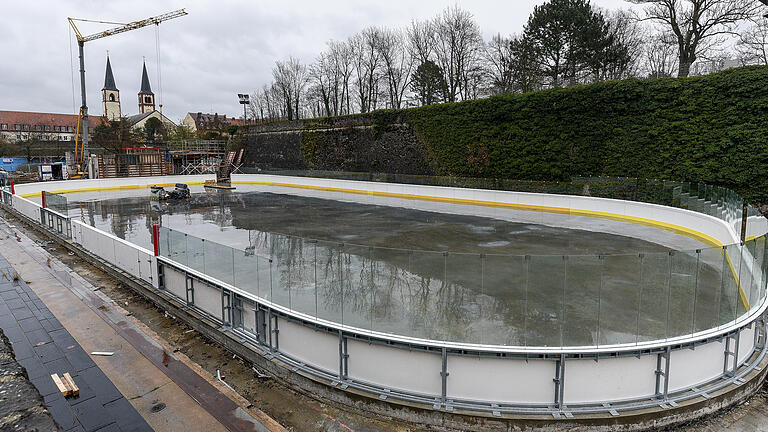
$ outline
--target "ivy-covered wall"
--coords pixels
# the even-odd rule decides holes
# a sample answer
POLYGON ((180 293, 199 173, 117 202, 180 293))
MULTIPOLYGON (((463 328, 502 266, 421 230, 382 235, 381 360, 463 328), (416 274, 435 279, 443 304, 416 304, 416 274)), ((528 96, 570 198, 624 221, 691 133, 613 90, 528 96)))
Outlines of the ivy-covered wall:
POLYGON ((746 67, 701 77, 642 80, 633 79, 531 93, 502 95, 486 99, 400 110, 387 110, 359 115, 251 127, 247 134, 249 163, 272 168, 307 168, 327 170, 365 171, 544 180, 566 180, 573 176, 625 176, 702 182, 733 187, 753 200, 768 202, 768 67, 746 67))

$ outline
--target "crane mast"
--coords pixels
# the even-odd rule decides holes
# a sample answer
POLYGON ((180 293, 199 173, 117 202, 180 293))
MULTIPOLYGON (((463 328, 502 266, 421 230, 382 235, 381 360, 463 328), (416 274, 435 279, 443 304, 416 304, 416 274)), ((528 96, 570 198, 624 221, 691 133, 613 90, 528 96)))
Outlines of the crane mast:
POLYGON ((157 25, 164 21, 184 16, 188 14, 184 9, 174 11, 137 21, 125 24, 112 22, 91 20, 74 18, 69 17, 68 21, 74 32, 78 42, 80 74, 81 97, 82 103, 80 111, 80 122, 82 134, 82 154, 88 155, 88 143, 89 139, 88 128, 88 112, 86 98, 85 73, 84 60, 84 46, 86 42, 141 28, 152 24, 157 25), (74 21, 103 23, 106 24, 120 24, 120 26, 86 36, 83 36, 77 27, 74 21))

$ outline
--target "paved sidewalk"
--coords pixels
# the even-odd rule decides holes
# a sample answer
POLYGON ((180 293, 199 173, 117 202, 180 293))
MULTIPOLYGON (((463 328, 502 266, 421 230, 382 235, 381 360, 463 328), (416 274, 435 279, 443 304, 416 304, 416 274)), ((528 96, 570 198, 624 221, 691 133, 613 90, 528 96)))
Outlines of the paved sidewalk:
POLYGON ((10 341, 18 363, 25 368, 29 379, 43 397, 47 408, 61 428, 66 431, 111 431, 152 431, 149 426, 98 367, 81 347, 7 261, 0 253, 0 327, 10 341), (80 390, 79 396, 63 398, 50 376, 55 373, 61 375, 69 373, 80 390))
POLYGON ((127 313, 94 286, 59 261, 46 250, 51 242, 39 243, 28 238, 15 227, 0 216, 0 249, 27 285, 70 333, 86 352, 101 351, 113 351, 113 356, 92 358, 130 403, 154 430, 159 431, 281 431, 283 427, 261 413, 243 409, 225 395, 227 388, 217 389, 218 384, 206 380, 177 358, 175 354, 150 337, 128 318, 127 313))

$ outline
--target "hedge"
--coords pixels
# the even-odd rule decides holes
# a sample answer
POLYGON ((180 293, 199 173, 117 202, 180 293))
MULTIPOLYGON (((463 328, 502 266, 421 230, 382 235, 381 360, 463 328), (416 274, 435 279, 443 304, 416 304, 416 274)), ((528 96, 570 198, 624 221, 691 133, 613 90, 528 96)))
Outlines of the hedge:
POLYGON ((264 146, 273 140, 281 140, 280 152, 293 151, 298 156, 290 160, 292 168, 449 175, 453 176, 560 181, 576 176, 613 176, 664 179, 717 184, 735 189, 751 200, 768 203, 768 88, 768 67, 744 67, 701 77, 614 81, 522 94, 507 94, 484 99, 398 110, 383 110, 370 113, 326 119, 303 120, 293 138, 273 133, 276 125, 261 126, 248 134, 249 150, 256 160, 267 160, 272 153, 264 146))
POLYGON ((768 203, 768 67, 745 67, 700 77, 643 80, 631 79, 517 95, 511 94, 484 99, 404 110, 405 118, 429 150, 442 174, 467 176, 543 180, 566 180, 574 176, 620 176, 701 182, 732 187, 754 200, 768 203))

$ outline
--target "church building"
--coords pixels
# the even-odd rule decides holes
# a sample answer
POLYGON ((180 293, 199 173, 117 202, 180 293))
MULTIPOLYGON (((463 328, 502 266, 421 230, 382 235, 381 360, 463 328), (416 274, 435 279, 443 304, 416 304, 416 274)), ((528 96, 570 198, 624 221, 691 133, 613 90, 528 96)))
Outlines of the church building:
MULTIPOLYGON (((150 118, 155 118, 162 122, 168 131, 177 125, 156 109, 155 102, 155 96, 151 89, 145 62, 143 66, 140 91, 138 93, 138 104, 139 114, 131 115, 126 117, 128 122, 134 130, 141 130, 150 118)), ((106 69, 104 86, 102 90, 102 98, 103 116, 110 120, 115 120, 122 117, 122 113, 120 99, 120 93, 116 86, 111 66, 109 57, 107 57, 106 69)))

